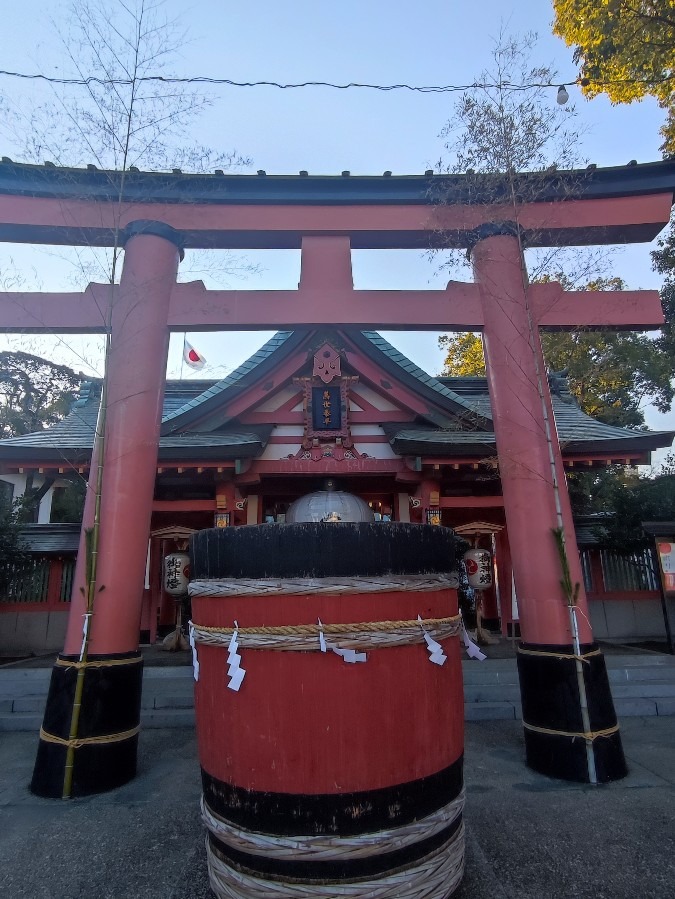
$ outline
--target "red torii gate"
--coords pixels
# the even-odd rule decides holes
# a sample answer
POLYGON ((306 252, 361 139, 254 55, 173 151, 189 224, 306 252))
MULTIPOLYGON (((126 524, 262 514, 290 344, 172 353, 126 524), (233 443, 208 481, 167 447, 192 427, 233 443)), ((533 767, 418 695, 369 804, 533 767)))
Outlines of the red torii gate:
MULTIPOLYGON (((523 200, 518 206, 470 200, 462 176, 443 180, 453 202, 434 208, 429 189, 441 178, 417 177, 189 176, 126 172, 122 204, 119 173, 4 164, 0 164, 0 240, 104 247, 124 242, 125 257, 120 286, 91 285, 82 294, 5 293, 0 303, 0 331, 70 332, 105 331, 101 309, 112 308, 107 378, 109 411, 106 422, 96 612, 92 620, 78 739, 69 732, 76 670, 80 663, 86 587, 84 536, 81 542, 65 647, 53 671, 32 788, 42 795, 61 796, 68 750, 75 752, 73 794, 95 792, 124 783, 135 774, 142 674, 138 630, 170 331, 303 327, 327 323, 386 329, 482 330, 522 635, 519 662, 528 763, 547 774, 585 781, 610 780, 625 775, 625 764, 603 659, 593 642, 577 549, 568 558, 572 583, 580 583, 578 635, 560 586, 561 568, 552 530, 563 527, 569 546, 575 548, 573 524, 538 333, 539 328, 656 328, 664 322, 657 292, 564 292, 559 284, 529 285, 521 246, 609 244, 651 240, 669 220, 675 185, 675 162, 552 174, 544 190, 538 176, 536 201, 523 200), (439 291, 354 291, 350 256, 351 248, 420 248, 440 241, 469 249, 476 283, 454 283, 439 291), (301 277, 298 291, 207 291, 201 283, 176 284, 180 250, 192 248, 302 248, 301 277)), ((83 534, 94 518, 91 490, 85 508, 83 534)), ((517 176, 525 198, 529 176, 517 176)))

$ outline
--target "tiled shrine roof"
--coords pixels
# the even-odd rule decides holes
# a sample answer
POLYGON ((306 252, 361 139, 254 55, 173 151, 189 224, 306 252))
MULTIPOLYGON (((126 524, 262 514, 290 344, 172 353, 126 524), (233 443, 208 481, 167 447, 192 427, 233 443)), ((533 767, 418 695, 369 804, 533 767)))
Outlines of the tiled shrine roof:
MULTIPOLYGON (((167 380, 158 461, 174 459, 233 459, 259 456, 268 441, 273 425, 245 425, 227 416, 227 404, 275 368, 307 340, 306 332, 279 331, 263 347, 226 377, 219 380, 167 380)), ((436 378, 428 375, 375 331, 348 332, 348 339, 382 370, 426 400, 428 411, 416 420, 388 423, 384 411, 382 426, 396 454, 407 456, 483 456, 495 453, 495 440, 486 378, 436 378)), ((605 455, 617 459, 672 445, 673 432, 637 431, 605 424, 587 416, 557 378, 551 396, 558 433, 564 453, 605 455)), ((53 459, 59 455, 70 460, 89 458, 100 397, 100 383, 88 382, 67 417, 50 429, 0 441, 0 459, 53 459)))

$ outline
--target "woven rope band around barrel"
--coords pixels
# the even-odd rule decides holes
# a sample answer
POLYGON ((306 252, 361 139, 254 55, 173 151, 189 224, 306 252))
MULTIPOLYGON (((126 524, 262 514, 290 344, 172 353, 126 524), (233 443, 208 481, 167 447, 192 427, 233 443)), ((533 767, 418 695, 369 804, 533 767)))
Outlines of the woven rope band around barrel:
POLYGON ((205 597, 263 595, 330 595, 393 592, 426 592, 444 589, 455 589, 457 585, 457 576, 445 573, 433 574, 385 575, 376 577, 372 576, 297 578, 267 578, 259 579, 237 578, 197 579, 190 582, 188 589, 189 596, 205 597))
POLYGON ((304 882, 275 875, 274 879, 257 875, 244 869, 234 869, 217 855, 208 838, 206 843, 210 885, 218 899, 323 899, 334 899, 338 895, 343 899, 362 899, 365 895, 372 899, 428 899, 433 896, 449 896, 459 886, 464 870, 465 829, 463 822, 446 843, 417 862, 397 868, 390 873, 372 877, 330 882, 322 880, 304 882))
POLYGON ((72 739, 65 739, 45 731, 41 726, 39 736, 42 741, 76 749, 86 746, 107 744, 125 741, 137 735, 140 731, 140 725, 126 731, 113 734, 72 739))
MULTIPOLYGON (((424 643, 425 633, 437 641, 444 640, 457 635, 461 628, 461 616, 457 615, 452 617, 415 620, 383 621, 342 624, 318 624, 237 629, 238 647, 246 649, 265 649, 295 651, 321 651, 319 637, 321 630, 330 643, 341 649, 371 649, 424 643)), ((196 643, 215 646, 228 646, 234 629, 201 625, 190 621, 191 632, 196 643)))
POLYGON ((278 860, 335 861, 372 857, 405 848, 433 836, 449 826, 461 815, 464 805, 465 795, 463 789, 454 800, 425 817, 407 824, 379 831, 349 836, 328 834, 281 836, 248 830, 223 819, 211 811, 203 796, 201 802, 202 819, 208 830, 219 840, 234 849, 249 854, 278 860))

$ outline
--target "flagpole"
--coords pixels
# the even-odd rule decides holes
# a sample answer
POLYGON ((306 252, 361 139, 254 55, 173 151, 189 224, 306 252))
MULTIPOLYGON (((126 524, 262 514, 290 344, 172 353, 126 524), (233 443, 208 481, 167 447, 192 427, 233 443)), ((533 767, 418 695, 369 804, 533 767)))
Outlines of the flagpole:
POLYGON ((181 365, 179 377, 181 381, 183 377, 183 373, 185 358, 186 334, 184 331, 184 338, 183 347, 181 353, 181 365))

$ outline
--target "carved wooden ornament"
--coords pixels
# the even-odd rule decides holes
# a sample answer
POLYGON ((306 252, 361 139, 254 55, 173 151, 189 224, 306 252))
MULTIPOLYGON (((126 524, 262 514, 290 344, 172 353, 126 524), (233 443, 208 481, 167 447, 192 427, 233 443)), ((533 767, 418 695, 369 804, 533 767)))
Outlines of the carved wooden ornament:
POLYGON ((328 383, 336 377, 341 377, 341 365, 339 353, 327 342, 314 356, 313 376, 318 377, 325 383, 328 383))

